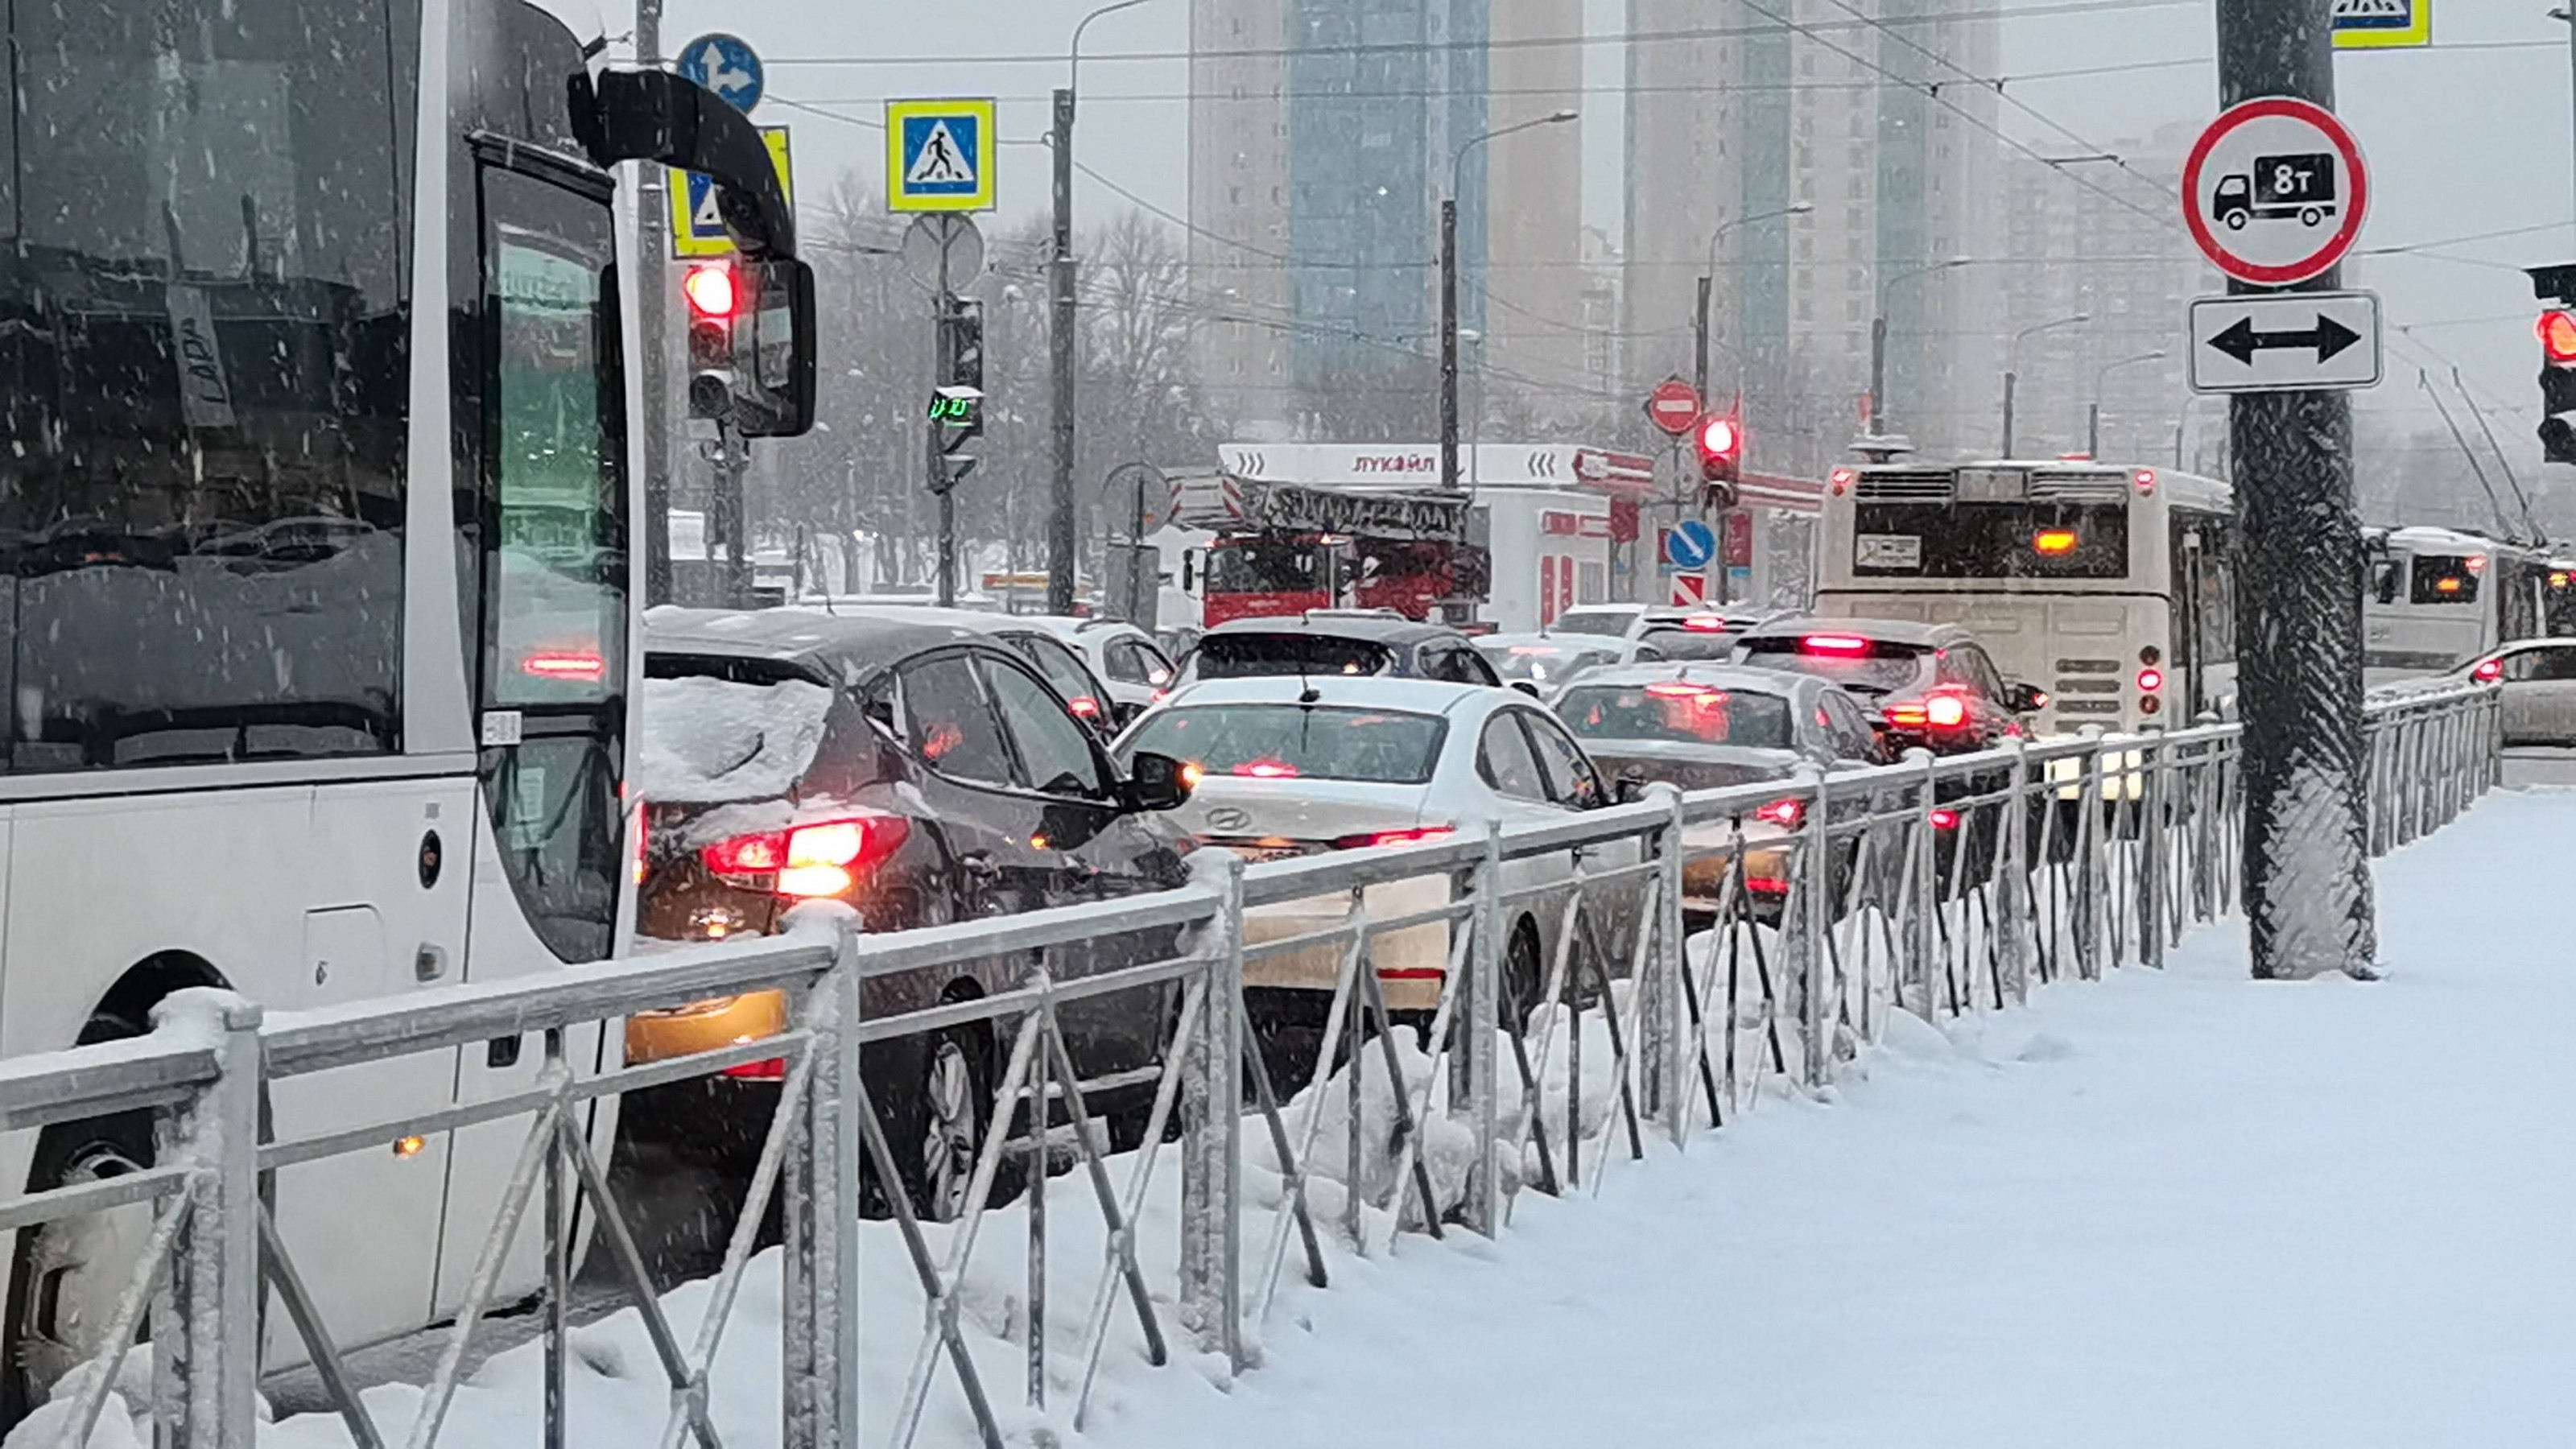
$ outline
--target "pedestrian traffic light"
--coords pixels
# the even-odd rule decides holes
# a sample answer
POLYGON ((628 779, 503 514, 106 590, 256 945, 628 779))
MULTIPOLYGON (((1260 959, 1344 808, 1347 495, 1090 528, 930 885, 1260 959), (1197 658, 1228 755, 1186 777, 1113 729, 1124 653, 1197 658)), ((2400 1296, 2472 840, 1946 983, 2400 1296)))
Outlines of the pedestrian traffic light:
POLYGON ((1737 498, 1737 483, 1743 446, 1743 432, 1739 418, 1731 414, 1712 414, 1701 418, 1694 432, 1694 443, 1700 460, 1702 480, 1701 499, 1703 506, 1722 509, 1734 506, 1737 498))
POLYGON ((2535 329, 2543 349, 2544 364, 2540 377, 2544 417, 2538 429, 2546 462, 2576 464, 2576 423, 2568 415, 2576 413, 2576 315, 2566 310, 2552 309, 2542 313, 2535 329))
POLYGON ((735 272, 729 260, 692 266, 683 277, 682 289, 687 302, 689 373, 687 389, 691 417, 729 421, 733 415, 736 377, 734 335, 741 299, 735 272))
POLYGON ((943 409, 934 404, 934 413, 943 423, 940 446, 943 453, 953 453, 983 432, 984 331, 982 302, 973 299, 951 298, 942 318, 944 373, 936 392, 951 405, 943 409))

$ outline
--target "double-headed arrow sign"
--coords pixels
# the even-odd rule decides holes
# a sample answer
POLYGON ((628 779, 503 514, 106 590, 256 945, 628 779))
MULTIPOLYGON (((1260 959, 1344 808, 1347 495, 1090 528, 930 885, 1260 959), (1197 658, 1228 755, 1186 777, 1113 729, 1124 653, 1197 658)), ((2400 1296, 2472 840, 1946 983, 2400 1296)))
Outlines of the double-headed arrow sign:
POLYGON ((2196 391, 2219 392, 2361 388, 2376 385, 2382 373, 2378 300, 2372 293, 2309 293, 2203 298, 2190 303, 2190 383, 2196 391))

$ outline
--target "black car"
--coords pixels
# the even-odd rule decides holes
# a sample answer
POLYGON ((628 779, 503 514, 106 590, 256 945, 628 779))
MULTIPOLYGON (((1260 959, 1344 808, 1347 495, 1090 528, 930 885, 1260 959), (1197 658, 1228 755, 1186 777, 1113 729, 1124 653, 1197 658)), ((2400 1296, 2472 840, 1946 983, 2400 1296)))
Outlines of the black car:
POLYGON ((1449 626, 1413 621, 1391 611, 1315 611, 1297 616, 1233 620, 1206 631, 1182 663, 1175 688, 1207 679, 1304 674, 1405 677, 1502 687, 1503 681, 1465 634, 1449 626))
MULTIPOLYGON (((657 609, 648 617, 638 780, 648 825, 636 924, 643 937, 683 941, 775 932, 796 906, 825 899, 851 906, 871 932, 931 926, 1179 886, 1188 839, 1166 813, 1188 794, 1178 763, 1141 755, 1124 775, 1029 660, 975 629, 911 620, 781 610, 734 612, 657 609)), ((872 1045, 867 1078, 915 1203, 937 1216, 960 1204, 1005 1052, 994 1028, 982 1024, 872 1045)), ((1149 1102, 1174 999, 1160 988, 1067 1003, 1060 1014, 1089 1099, 1131 1140, 1149 1102)), ((714 1002, 629 1023, 629 1059, 662 1059, 778 1029, 785 1007, 773 997, 714 1002)), ((869 979, 863 1009, 872 1020, 1017 987, 1027 966, 1017 958, 869 979)), ((629 1125, 687 1138, 702 1110, 768 1112, 755 1084, 739 1078, 688 1085, 718 1100, 657 1103, 629 1125)), ((1103 937, 1045 963, 1062 980, 1170 955, 1172 936, 1103 937)), ((759 1131, 730 1134, 756 1151, 759 1131)))
POLYGON ((1737 659, 1742 664, 1823 678, 1859 698, 1891 756, 1919 746, 1938 754, 1962 754, 1987 749, 2026 733, 2025 717, 2045 705, 2045 696, 2029 685, 2005 680, 1975 638, 1961 626, 1910 621, 1850 619, 1791 619, 1761 625, 1739 636, 1737 659))

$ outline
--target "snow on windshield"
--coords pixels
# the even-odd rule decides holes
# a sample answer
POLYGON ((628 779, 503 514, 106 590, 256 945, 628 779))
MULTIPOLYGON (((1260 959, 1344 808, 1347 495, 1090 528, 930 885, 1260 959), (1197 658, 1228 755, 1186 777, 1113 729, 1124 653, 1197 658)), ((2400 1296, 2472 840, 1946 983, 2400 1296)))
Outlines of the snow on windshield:
POLYGON ((650 801, 699 803, 758 799, 786 794, 807 771, 820 744, 832 691, 804 679, 757 684, 702 677, 645 680, 642 705, 645 724, 637 769, 640 792, 650 801))

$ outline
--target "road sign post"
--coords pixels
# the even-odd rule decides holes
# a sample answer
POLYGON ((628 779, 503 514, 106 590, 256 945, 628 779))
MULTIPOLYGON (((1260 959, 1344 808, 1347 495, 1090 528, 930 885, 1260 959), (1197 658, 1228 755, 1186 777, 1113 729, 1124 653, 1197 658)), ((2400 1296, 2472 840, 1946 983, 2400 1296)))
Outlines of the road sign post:
MULTIPOLYGON (((2260 542, 2239 555, 2237 639, 2243 743, 2243 894, 2257 979, 2375 974, 2376 930, 2369 861, 2362 695, 2361 541, 2353 498, 2350 406, 2345 392, 2315 385, 2232 396, 2230 424, 2238 537, 2260 542)), ((2321 332, 2320 296, 2335 287, 2335 265, 2357 236, 2369 191, 2358 148, 2333 115, 2333 47, 2328 9, 2309 0, 2216 0, 2222 114, 2189 154, 2181 199, 2191 234, 2236 284, 2230 291, 2309 285, 2259 299, 2305 309, 2276 328, 2270 311, 2213 319, 2212 350, 2251 353, 2249 368, 2286 362, 2296 345, 2260 345, 2267 331, 2321 332)), ((2327 354, 2326 337, 2303 355, 2322 368, 2351 353, 2350 345, 2327 354)))

